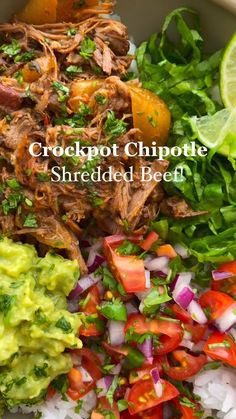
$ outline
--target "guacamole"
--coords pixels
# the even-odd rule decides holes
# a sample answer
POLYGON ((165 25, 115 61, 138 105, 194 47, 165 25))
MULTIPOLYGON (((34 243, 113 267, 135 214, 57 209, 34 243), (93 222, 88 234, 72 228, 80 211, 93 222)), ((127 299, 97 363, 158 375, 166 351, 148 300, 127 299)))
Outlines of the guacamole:
POLYGON ((81 314, 73 314, 68 311, 66 297, 74 287, 79 276, 79 267, 77 262, 65 259, 49 252, 44 258, 39 258, 34 246, 16 243, 4 237, 0 242, 0 395, 8 405, 14 405, 33 402, 44 395, 50 383, 57 376, 68 372, 72 368, 71 355, 65 353, 65 349, 81 348, 82 344, 77 334, 81 324, 81 314))

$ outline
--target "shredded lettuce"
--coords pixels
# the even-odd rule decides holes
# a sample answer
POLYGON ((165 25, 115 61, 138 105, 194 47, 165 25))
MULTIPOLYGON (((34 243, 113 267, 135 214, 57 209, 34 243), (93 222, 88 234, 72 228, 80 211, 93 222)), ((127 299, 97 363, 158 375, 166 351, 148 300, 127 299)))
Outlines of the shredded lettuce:
MULTIPOLYGON (((201 145, 191 123, 191 116, 197 116, 212 115, 223 107, 220 102, 216 102, 212 97, 213 87, 219 90, 219 67, 222 56, 222 50, 210 56, 204 54, 202 37, 199 30, 199 19, 197 14, 194 10, 187 8, 180 8, 167 15, 161 33, 152 35, 148 42, 143 42, 137 52, 137 63, 141 81, 144 87, 154 92, 163 98, 171 110, 173 123, 168 145, 181 147, 194 140, 199 148, 201 145), (170 38, 174 24, 179 36, 178 42, 174 43, 170 38)), ((162 240, 182 244, 188 247, 190 255, 191 267, 195 272, 200 282, 209 281, 210 277, 206 262, 216 265, 224 261, 236 259, 236 160, 216 154, 214 150, 209 150, 208 157, 169 157, 170 166, 168 170, 172 172, 180 165, 183 169, 183 174, 181 179, 163 184, 168 196, 176 195, 186 200, 191 207, 198 211, 206 211, 205 215, 177 220, 162 216, 157 222, 152 223, 151 228, 158 232, 162 240)))

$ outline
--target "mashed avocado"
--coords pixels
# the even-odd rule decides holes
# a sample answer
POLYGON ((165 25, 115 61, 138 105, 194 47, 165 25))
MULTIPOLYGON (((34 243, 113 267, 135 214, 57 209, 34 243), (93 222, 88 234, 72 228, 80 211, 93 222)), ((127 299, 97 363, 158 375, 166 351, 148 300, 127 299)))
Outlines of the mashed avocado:
POLYGON ((14 405, 22 403, 32 403, 43 395, 54 378, 69 371, 72 366, 70 355, 64 353, 67 348, 73 349, 82 347, 82 343, 76 336, 81 323, 81 314, 73 314, 67 311, 67 302, 66 297, 74 287, 79 275, 79 269, 77 261, 71 261, 50 253, 43 258, 39 258, 33 246, 15 243, 5 237, 0 242, 0 394, 7 404, 14 405))

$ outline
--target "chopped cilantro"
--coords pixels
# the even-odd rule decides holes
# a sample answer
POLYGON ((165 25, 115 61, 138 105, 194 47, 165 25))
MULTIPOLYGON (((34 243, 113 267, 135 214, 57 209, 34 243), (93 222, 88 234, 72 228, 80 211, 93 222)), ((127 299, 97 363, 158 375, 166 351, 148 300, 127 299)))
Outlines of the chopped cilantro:
POLYGON ((0 47, 1 52, 2 51, 11 58, 14 57, 21 52, 21 47, 19 43, 16 39, 12 39, 12 40, 11 44, 5 44, 0 47))
POLYGON ((142 366, 145 359, 145 357, 143 353, 139 350, 137 348, 129 347, 128 354, 125 361, 125 364, 128 369, 134 369, 139 368, 142 366))
POLYGON ((75 74, 81 73, 83 72, 83 68, 81 66, 71 65, 67 67, 65 71, 66 71, 66 72, 70 77, 74 77, 77 75, 75 74))
POLYGON ((94 52, 96 49, 96 43, 88 37, 86 35, 81 44, 80 53, 80 54, 83 58, 87 60, 91 58, 92 57, 94 52))
POLYGON ((113 400, 114 394, 119 384, 119 377, 117 376, 115 376, 110 387, 109 388, 106 395, 106 398, 112 407, 113 404, 113 400))
POLYGON ((196 406, 196 404, 192 402, 186 397, 182 397, 178 400, 180 400, 180 404, 184 406, 186 406, 192 409, 194 409, 196 406))
POLYGON ((55 325, 56 327, 61 329, 66 334, 68 334, 72 332, 73 330, 70 322, 63 316, 64 317, 62 317, 57 321, 55 325))
POLYGON ((24 80, 22 71, 16 71, 18 72, 14 73, 14 76, 18 83, 21 85, 24 83, 24 80))
POLYGON ((155 128, 157 128, 158 124, 158 122, 154 120, 154 118, 150 115, 149 114, 148 119, 149 123, 155 128))
POLYGON ((46 182, 50 180, 50 176, 47 174, 49 173, 41 172, 37 174, 37 178, 39 182, 46 182))
POLYGON ((68 87, 59 82, 55 81, 52 83, 52 87, 58 92, 58 101, 61 102, 65 102, 69 97, 69 93, 70 91, 68 87))
POLYGON ((43 366, 36 366, 35 364, 34 369, 34 373, 37 378, 48 377, 48 374, 46 370, 48 368, 48 364, 46 363, 44 363, 43 366))
POLYGON ((28 198, 26 196, 25 201, 25 202, 28 207, 32 207, 33 206, 33 202, 28 198))
POLYGON ((100 105, 105 105, 107 102, 107 98, 101 94, 99 93, 97 93, 95 97, 96 102, 100 105))
POLYGON ((121 412, 127 409, 128 407, 128 402, 124 399, 119 399, 117 403, 119 412, 121 412))
POLYGON ((17 179, 13 178, 14 179, 8 179, 6 182, 9 187, 14 190, 18 190, 21 189, 21 186, 17 179))
POLYGON ((0 312, 2 312, 5 316, 10 311, 15 300, 15 296, 10 295, 6 294, 2 294, 4 295, 0 295, 0 312))
POLYGON ((69 383, 68 378, 66 374, 63 374, 59 376, 51 382, 51 386, 59 393, 63 395, 66 393, 69 387, 69 383))
POLYGON ((104 200, 101 198, 99 196, 97 192, 92 192, 92 190, 89 194, 89 199, 93 207, 99 207, 103 205, 104 204, 104 200))
POLYGON ((171 300, 171 298, 168 294, 168 290, 165 284, 164 286, 158 287, 153 287, 147 296, 143 301, 144 305, 144 314, 154 314, 160 307, 160 305, 166 302, 171 300))
POLYGON ((99 309, 102 314, 108 319, 118 321, 127 321, 127 310, 125 306, 122 301, 118 299, 115 299, 111 302, 107 302, 102 304, 99 309))
POLYGON ((69 28, 67 32, 67 35, 70 37, 72 37, 76 35, 77 33, 77 29, 75 28, 69 28))
POLYGON ((115 366, 115 364, 108 364, 103 366, 102 367, 102 371, 104 375, 108 374, 115 366))
POLYGON ((9 195, 8 196, 6 200, 5 198, 2 202, 2 207, 4 215, 7 215, 11 209, 12 210, 17 209, 18 205, 22 200, 23 197, 22 194, 18 193, 13 193, 9 195))
POLYGON ((116 253, 117 252, 121 255, 135 255, 141 251, 140 247, 128 240, 124 240, 122 244, 116 249, 116 253))
POLYGON ((34 59, 35 58, 35 54, 34 50, 33 50, 17 55, 14 60, 15 63, 22 62, 28 62, 34 59))
POLYGON ((77 403, 77 405, 74 410, 75 413, 79 414, 81 409, 83 405, 83 400, 78 400, 77 403))
POLYGON ((111 273, 108 268, 104 267, 103 268, 103 283, 104 287, 112 291, 115 291, 117 288, 117 282, 111 273))
POLYGON ((107 136, 110 139, 108 140, 113 140, 122 135, 126 132, 128 124, 125 122, 121 120, 116 118, 114 111, 109 110, 107 116, 107 118, 104 124, 104 131, 107 136))
POLYGON ((32 213, 28 213, 30 214, 27 214, 26 218, 25 218, 23 226, 25 227, 32 228, 37 228, 38 226, 36 215, 32 213))

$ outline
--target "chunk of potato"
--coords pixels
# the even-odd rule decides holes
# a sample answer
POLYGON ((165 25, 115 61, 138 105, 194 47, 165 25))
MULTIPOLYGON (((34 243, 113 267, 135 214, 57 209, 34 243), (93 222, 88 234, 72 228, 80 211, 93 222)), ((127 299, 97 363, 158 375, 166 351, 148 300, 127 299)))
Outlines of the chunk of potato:
POLYGON ((78 80, 73 83, 71 87, 69 105, 71 109, 75 112, 79 111, 81 103, 82 102, 89 104, 90 104, 91 97, 97 90, 101 88, 101 87, 104 82, 104 80, 100 79, 91 79, 89 80, 78 80))
POLYGON ((55 63, 52 57, 45 56, 32 61, 28 63, 23 67, 22 72, 23 78, 25 82, 31 83, 37 81, 43 74, 48 73, 53 69, 55 68, 55 63))
POLYGON ((58 0, 29 0, 24 7, 16 16, 19 20, 27 23, 36 24, 55 23, 56 21, 57 4, 58 0))
POLYGON ((158 145, 164 145, 168 138, 171 120, 171 115, 169 110, 167 106, 163 100, 153 93, 147 90, 137 86, 129 84, 132 106, 133 121, 134 127, 140 129, 142 133, 142 139, 145 145, 150 146, 152 145, 152 141, 156 141, 158 145))
POLYGON ((69 21, 74 21, 75 15, 81 13, 79 12, 84 12, 85 9, 91 7, 96 6, 99 4, 99 0, 58 0, 57 15, 57 20, 58 22, 69 21))

